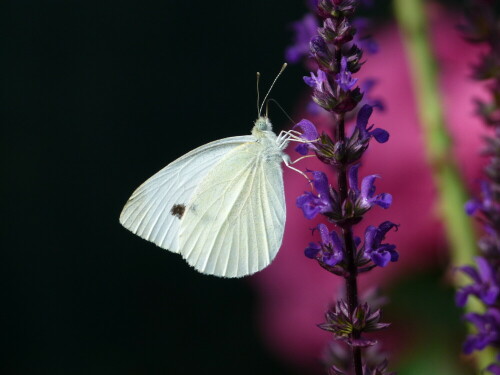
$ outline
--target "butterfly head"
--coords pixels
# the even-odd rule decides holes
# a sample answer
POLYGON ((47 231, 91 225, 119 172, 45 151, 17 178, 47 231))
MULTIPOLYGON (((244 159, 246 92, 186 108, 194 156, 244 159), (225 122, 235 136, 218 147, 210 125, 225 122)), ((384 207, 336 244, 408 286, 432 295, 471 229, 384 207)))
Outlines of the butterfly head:
POLYGON ((257 137, 261 137, 266 133, 264 132, 272 131, 272 125, 268 118, 263 116, 260 116, 255 122, 252 130, 252 134, 257 137))

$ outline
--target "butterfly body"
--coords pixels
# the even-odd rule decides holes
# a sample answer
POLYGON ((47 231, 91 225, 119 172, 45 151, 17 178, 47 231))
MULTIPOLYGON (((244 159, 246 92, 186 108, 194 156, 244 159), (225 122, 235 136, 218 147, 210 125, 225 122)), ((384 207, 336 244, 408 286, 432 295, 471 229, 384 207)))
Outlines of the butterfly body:
POLYGON ((150 178, 137 189, 128 200, 120 216, 122 225, 139 236, 163 248, 182 255, 190 265, 202 273, 226 277, 239 277, 251 274, 264 268, 274 259, 282 241, 286 214, 283 181, 282 162, 288 163, 288 157, 283 151, 288 143, 287 137, 277 136, 272 130, 272 125, 266 117, 259 117, 255 123, 251 135, 226 138, 204 145, 190 152, 171 163, 150 178))

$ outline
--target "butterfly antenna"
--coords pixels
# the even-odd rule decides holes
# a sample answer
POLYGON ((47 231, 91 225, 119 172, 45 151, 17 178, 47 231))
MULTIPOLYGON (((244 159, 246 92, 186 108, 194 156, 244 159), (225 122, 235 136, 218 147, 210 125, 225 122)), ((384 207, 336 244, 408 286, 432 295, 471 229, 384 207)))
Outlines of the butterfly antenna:
POLYGON ((275 103, 278 107, 284 114, 292 123, 294 126, 296 123, 282 107, 275 99, 271 98, 267 101, 266 110, 266 116, 267 118, 268 107, 268 103, 271 102, 275 103))
POLYGON ((256 74, 256 82, 257 100, 257 117, 259 117, 260 116, 259 107, 260 94, 259 89, 260 74, 258 71, 256 74))
POLYGON ((277 80, 283 72, 287 66, 287 63, 284 63, 281 69, 272 83, 267 93, 266 94, 262 103, 259 110, 259 117, 261 113, 265 102, 267 98, 275 84, 277 80))

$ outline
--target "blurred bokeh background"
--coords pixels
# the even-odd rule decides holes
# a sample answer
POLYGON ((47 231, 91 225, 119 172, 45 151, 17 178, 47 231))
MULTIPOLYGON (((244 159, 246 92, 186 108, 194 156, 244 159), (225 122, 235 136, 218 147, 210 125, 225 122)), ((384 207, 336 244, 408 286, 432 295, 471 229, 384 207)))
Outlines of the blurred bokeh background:
MULTIPOLYGON (((117 218, 128 197, 138 185, 175 158, 200 145, 219 138, 249 133, 255 118, 255 71, 262 72, 261 89, 266 89, 283 63, 285 47, 291 43, 290 23, 301 18, 308 9, 302 0, 248 1, 107 1, 18 0, 0 2, 0 46, 2 147, 2 201, 1 319, 2 323, 0 374, 301 374, 318 372, 320 351, 302 337, 293 320, 287 320, 293 310, 286 304, 279 305, 282 316, 267 313, 269 298, 286 300, 302 306, 306 301, 276 295, 290 280, 310 277, 293 268, 280 269, 289 255, 300 258, 309 233, 304 227, 304 242, 282 250, 274 265, 253 279, 226 280, 200 275, 180 258, 133 235, 120 226, 117 218), (303 342, 305 359, 285 343, 291 337, 293 342, 303 342), (284 336, 280 321, 289 324, 284 336)), ((395 324, 383 337, 398 347, 391 367, 403 374, 468 374, 466 362, 459 362, 460 342, 464 334, 458 311, 453 304, 453 291, 447 281, 446 245, 440 234, 414 233, 418 238, 432 237, 433 251, 422 251, 427 259, 412 270, 408 265, 382 286, 391 300, 384 311, 384 320, 395 324)), ((306 116, 302 65, 290 66, 271 95, 296 119, 306 116)), ((382 73, 384 47, 394 51, 390 38, 395 32, 390 1, 380 0, 363 13, 375 21, 375 30, 384 36, 377 67, 382 73)), ((443 40, 460 38, 454 29, 455 11, 449 7, 439 12, 448 31, 443 40)), ((324 309, 308 317, 318 324, 338 285, 322 285, 324 309)), ((460 155, 469 161, 469 176, 479 173, 480 160, 474 148, 460 155)), ((387 106, 387 115, 403 105, 390 99, 381 87, 377 93, 387 106)), ((284 115, 274 107, 271 117, 278 130, 289 125, 284 115)), ((468 80, 466 69, 450 72, 449 81, 468 80)), ((324 342, 329 337, 311 324, 309 329, 324 342)), ((463 59, 465 52, 452 46, 445 50, 463 59)), ((393 126, 405 126, 405 118, 390 117, 393 126)), ((401 249, 401 258, 427 244, 421 241, 413 250, 401 249)), ((288 193, 290 215, 301 215, 293 210, 293 194, 288 193)), ((461 118, 466 125, 472 115, 468 109, 461 118)), ((369 74, 383 82, 374 67, 369 74)), ((410 91, 404 100, 414 101, 410 91)), ((304 257, 304 267, 313 267, 304 257)), ((398 191, 390 191, 398 199, 398 191)))

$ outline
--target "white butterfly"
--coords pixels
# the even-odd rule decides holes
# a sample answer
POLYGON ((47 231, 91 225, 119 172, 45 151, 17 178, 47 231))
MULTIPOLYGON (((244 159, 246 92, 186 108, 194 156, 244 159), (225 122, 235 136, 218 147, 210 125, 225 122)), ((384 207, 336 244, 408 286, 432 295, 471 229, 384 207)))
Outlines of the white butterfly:
POLYGON ((190 265, 202 273, 226 277, 240 277, 254 273, 268 266, 275 257, 282 243, 286 212, 281 162, 302 174, 304 174, 291 166, 290 158, 283 152, 290 140, 304 142, 295 131, 282 131, 278 136, 273 132, 269 118, 261 116, 257 119, 250 135, 226 138, 212 142, 197 148, 169 164, 141 185, 132 195, 121 212, 120 223, 135 234, 163 248, 182 255, 190 265))
POLYGON ((267 117, 259 117, 252 130, 252 135, 226 138, 212 142, 197 148, 171 163, 147 180, 132 195, 121 212, 120 222, 123 226, 139 236, 154 243, 160 247, 182 255, 190 265, 202 273, 228 277, 239 277, 255 273, 269 265, 279 250, 283 236, 286 212, 281 161, 291 168, 288 155, 283 152, 291 139, 301 142, 292 132, 281 132, 278 137, 272 130, 272 126, 267 117))

